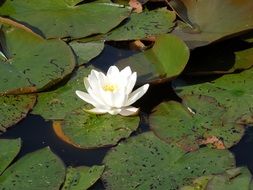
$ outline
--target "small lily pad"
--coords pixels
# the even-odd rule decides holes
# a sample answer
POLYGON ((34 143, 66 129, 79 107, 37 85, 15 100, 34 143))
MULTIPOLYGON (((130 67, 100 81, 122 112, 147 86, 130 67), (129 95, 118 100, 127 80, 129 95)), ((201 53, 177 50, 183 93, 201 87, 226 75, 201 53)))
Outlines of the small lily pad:
POLYGON ((155 36, 168 33, 172 30, 175 24, 174 21, 176 17, 175 13, 166 9, 162 8, 163 9, 158 9, 151 11, 145 11, 141 13, 132 13, 129 19, 119 27, 106 34, 104 39, 108 41, 114 41, 131 40, 142 39, 147 38, 151 36, 155 36))
POLYGON ((0 96, 0 134, 6 131, 6 129, 17 123, 26 116, 28 112, 32 109, 36 101, 36 96, 34 95, 7 95, 3 96, 0 96))
POLYGON ((1 189, 10 190, 19 190, 23 189, 28 190, 52 190, 59 189, 64 180, 65 174, 65 169, 64 165, 60 159, 55 155, 51 152, 49 148, 45 148, 26 155, 12 165, 6 170, 4 172, 0 177, 1 189))
POLYGON ((80 67, 76 72, 72 78, 63 86, 53 91, 49 92, 39 93, 37 103, 32 112, 34 114, 38 114, 45 118, 46 119, 54 119, 59 120, 64 119, 66 113, 70 112, 75 109, 80 107, 81 100, 77 96, 74 92, 78 89, 79 90, 86 91, 83 80, 84 77, 87 77, 91 70, 91 68, 80 67))
POLYGON ((244 127, 239 124, 234 123, 223 119, 226 112, 226 109, 213 98, 204 96, 192 96, 188 95, 187 97, 183 97, 184 101, 185 107, 181 104, 173 101, 167 103, 163 103, 157 107, 155 112, 150 116, 150 124, 152 129, 158 137, 170 143, 171 142, 175 143, 185 150, 192 150, 197 149, 199 144, 205 144, 206 139, 215 137, 219 140, 224 143, 225 147, 229 148, 239 142, 244 133, 244 127))
POLYGON ((29 27, 39 34, 48 38, 61 38, 70 36, 72 38, 79 38, 88 36, 94 34, 105 33, 109 31, 130 15, 131 9, 132 8, 112 3, 95 2, 87 3, 82 5, 74 6, 69 6, 69 0, 67 2, 64 0, 43 0, 43 2, 37 1, 17 1, 7 0, 0 6, 0 16, 8 16, 13 19, 24 24, 29 27))
POLYGON ((19 152, 21 147, 21 140, 19 139, 11 139, 13 140, 7 139, 0 139, 0 172, 0 176, 5 169, 6 169, 16 156, 19 152))
POLYGON ((53 40, 46 40, 31 32, 27 32, 26 30, 3 24, 2 27, 2 35, 0 35, 0 41, 3 41, 2 45, 6 56, 9 60, 0 60, 0 94, 15 94, 32 92, 44 90, 58 82, 71 73, 75 66, 74 56, 70 48, 62 41, 57 39, 53 40))
POLYGON ((206 148, 202 148, 195 152, 186 153, 176 146, 172 144, 168 144, 160 140, 151 131, 137 136, 130 138, 124 142, 119 143, 119 145, 111 150, 106 156, 103 162, 105 163, 106 168, 102 178, 105 183, 106 188, 111 189, 116 189, 127 190, 134 189, 138 190, 147 189, 161 189, 174 190, 180 187, 191 183, 191 179, 204 175, 209 175, 219 173, 231 168, 235 165, 233 156, 228 150, 218 150, 206 148))
POLYGON ((227 38, 234 35, 239 33, 253 28, 253 15, 252 17, 253 1, 251 0, 245 0, 241 1, 235 0, 228 0, 224 1, 216 0, 208 1, 210 0, 200 0, 196 1, 190 0, 172 0, 167 2, 186 23, 178 22, 178 27, 176 27, 173 33, 181 37, 187 44, 191 49, 198 47, 203 46, 226 37, 227 38))
POLYGON ((158 36, 155 43, 152 48, 143 52, 136 54, 125 59, 121 60, 117 63, 117 66, 123 68, 128 65, 133 69, 131 70, 137 71, 138 75, 138 82, 141 83, 160 81, 161 79, 170 80, 176 77, 182 72, 186 65, 188 61, 190 55, 189 50, 183 41, 177 37, 173 35, 169 34, 158 36))
POLYGON ((69 167, 67 168, 67 172, 66 177, 62 190, 85 190, 92 186, 100 177, 102 174, 104 170, 104 166, 96 166, 88 167, 82 166, 77 168, 69 167))
POLYGON ((73 112, 67 114, 64 120, 63 124, 56 129, 55 130, 59 137, 63 139, 69 139, 66 141, 78 147, 87 149, 107 146, 116 145, 119 140, 125 138, 129 137, 130 134, 138 128, 139 124, 139 117, 135 116, 136 117, 125 117, 118 115, 108 115, 110 114, 98 115, 92 114, 85 112, 84 107, 73 111, 73 112))
POLYGON ((77 41, 72 41, 72 42, 68 44, 70 45, 74 52, 77 57, 77 64, 80 65, 87 63, 93 58, 97 56, 103 51, 104 47, 104 42, 99 41, 89 42, 85 43, 77 41))

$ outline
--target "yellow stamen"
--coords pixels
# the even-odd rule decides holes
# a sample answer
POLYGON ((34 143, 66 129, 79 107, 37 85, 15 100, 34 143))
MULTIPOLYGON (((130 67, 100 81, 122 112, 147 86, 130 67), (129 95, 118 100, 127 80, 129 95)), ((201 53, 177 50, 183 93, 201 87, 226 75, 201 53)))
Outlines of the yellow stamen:
POLYGON ((113 92, 117 90, 118 89, 117 85, 113 84, 107 84, 103 86, 103 90, 113 92))

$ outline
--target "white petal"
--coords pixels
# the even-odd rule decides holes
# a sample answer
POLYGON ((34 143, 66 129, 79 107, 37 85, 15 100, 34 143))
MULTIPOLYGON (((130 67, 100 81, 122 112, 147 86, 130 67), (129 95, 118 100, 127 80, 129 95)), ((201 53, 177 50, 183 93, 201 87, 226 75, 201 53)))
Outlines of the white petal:
POLYGON ((120 89, 116 92, 111 94, 113 95, 111 95, 112 97, 112 107, 121 108, 126 103, 128 96, 125 92, 125 89, 123 88, 120 89))
POLYGON ((129 77, 128 82, 126 89, 126 94, 127 94, 131 93, 135 85, 137 78, 137 73, 135 72, 129 77))
POLYGON ((85 78, 83 79, 86 90, 91 87, 89 81, 87 77, 83 77, 85 78))
POLYGON ((99 103, 98 103, 87 93, 77 90, 76 92, 77 96, 86 102, 93 105, 94 107, 98 107, 99 103))
POLYGON ((121 109, 120 109, 114 108, 116 109, 112 109, 107 112, 112 115, 118 115, 116 114, 120 113, 121 109))
POLYGON ((131 68, 129 66, 125 67, 122 71, 121 69, 120 74, 122 77, 128 78, 132 73, 131 68))
POLYGON ((106 76, 109 77, 117 75, 119 75, 119 70, 116 66, 112 65, 114 66, 110 66, 107 72, 106 76))
POLYGON ((144 95, 147 91, 149 87, 149 84, 146 84, 144 85, 133 92, 129 95, 129 98, 125 106, 128 106, 134 103, 135 102, 144 95))
POLYGON ((101 92, 98 91, 98 89, 94 89, 88 88, 87 90, 90 96, 100 105, 106 106, 107 105, 105 101, 104 103, 104 99, 100 96, 102 95, 101 92))
POLYGON ((120 115, 124 116, 128 116, 137 114, 139 109, 135 107, 130 106, 128 107, 123 107, 119 113, 120 115))
POLYGON ((95 108, 88 110, 84 110, 89 113, 100 114, 104 114, 108 112, 108 110, 99 108, 95 108))

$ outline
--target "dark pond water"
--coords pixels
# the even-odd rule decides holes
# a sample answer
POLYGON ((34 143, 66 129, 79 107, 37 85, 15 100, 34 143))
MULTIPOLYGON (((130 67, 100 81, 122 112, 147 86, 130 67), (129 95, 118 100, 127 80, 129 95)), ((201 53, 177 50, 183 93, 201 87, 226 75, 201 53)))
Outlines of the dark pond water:
MULTIPOLYGON (((51 126, 51 121, 45 121, 41 116, 29 114, 26 118, 8 130, 7 132, 0 136, 0 138, 22 138, 22 148, 16 159, 16 160, 28 153, 42 148, 47 146, 62 159, 67 166, 75 166, 84 165, 89 166, 96 165, 100 165, 105 155, 110 148, 111 147, 88 150, 78 149, 64 142, 56 136, 51 126)), ((170 83, 158 84, 160 85, 151 86, 147 94, 139 101, 135 105, 141 108, 142 113, 141 118, 142 123, 137 131, 133 135, 149 130, 149 126, 146 122, 149 114, 156 105, 163 101, 172 100, 180 101, 180 97, 179 99, 172 90, 170 83)), ((236 158, 238 166, 248 166, 252 172, 253 170, 253 128, 248 127, 244 136, 238 144, 230 149, 234 154, 236 158)), ((117 60, 130 56, 135 52, 133 51, 117 48, 107 45, 102 54, 90 63, 104 70, 105 70, 111 65, 117 62, 117 60)), ((97 190, 100 189, 104 189, 101 181, 98 181, 91 189, 97 190)))

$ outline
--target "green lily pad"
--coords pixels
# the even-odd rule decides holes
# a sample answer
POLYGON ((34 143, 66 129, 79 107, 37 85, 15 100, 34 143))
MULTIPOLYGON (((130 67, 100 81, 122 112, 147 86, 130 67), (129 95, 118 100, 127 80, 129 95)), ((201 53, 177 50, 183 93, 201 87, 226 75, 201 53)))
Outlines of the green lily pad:
POLYGON ((191 75, 204 75, 213 74, 230 73, 251 68, 253 65, 253 43, 247 42, 246 43, 247 39, 243 40, 233 39, 235 40, 228 40, 218 44, 218 43, 204 47, 196 49, 191 52, 191 58, 184 72, 191 75))
POLYGON ((133 69, 131 70, 137 71, 138 75, 138 82, 141 83, 160 81, 161 77, 163 79, 170 80, 176 77, 182 72, 186 65, 189 58, 189 50, 182 40, 175 36, 170 34, 166 34, 158 37, 154 45, 151 49, 145 51, 134 55, 127 58, 119 61, 117 64, 118 67, 123 68, 128 65, 133 69))
POLYGON ((80 65, 85 64, 83 63, 88 63, 89 61, 97 56, 103 51, 104 47, 104 42, 98 41, 83 43, 78 41, 74 41, 70 43, 69 44, 77 57, 77 64, 80 65))
POLYGON ((26 155, 9 167, 0 177, 1 189, 10 190, 19 190, 23 189, 28 190, 52 190, 59 189, 64 180, 65 174, 65 169, 64 165, 60 159, 55 155, 51 152, 49 148, 45 148, 26 155))
POLYGON ((168 3, 186 23, 178 22, 178 27, 172 32, 181 37, 187 44, 191 49, 198 47, 203 46, 226 37, 227 38, 234 35, 239 33, 253 28, 253 21, 252 17, 253 1, 249 0, 244 0, 240 1, 236 0, 228 0, 224 1, 216 0, 208 1, 210 0, 201 0, 197 1, 189 0, 172 0, 168 2, 168 3))
POLYGON ((16 156, 19 152, 21 147, 21 140, 19 139, 11 139, 13 140, 7 139, 0 139, 0 172, 0 176, 5 169, 6 169, 16 156))
POLYGON ((66 178, 64 184, 62 188, 62 190, 85 190, 92 186, 100 177, 102 174, 104 170, 104 166, 97 166, 87 167, 83 166, 81 167, 74 168, 72 167, 68 167, 67 170, 66 178))
POLYGON ((4 51, 8 60, 0 60, 0 94, 9 93, 22 93, 33 92, 43 90, 61 80, 67 75, 71 73, 75 66, 74 56, 70 48, 62 41, 57 39, 55 40, 45 40, 38 36, 30 32, 28 32, 22 29, 6 25, 2 25, 3 35, 0 35, 0 40, 2 43, 4 51))
POLYGON ((208 181, 212 178, 214 177, 211 175, 207 176, 202 176, 195 179, 192 183, 192 185, 189 185, 181 187, 180 188, 179 190, 206 190, 206 188, 208 181))
POLYGON ((90 114, 84 111, 83 108, 78 108, 80 109, 75 110, 71 113, 68 113, 64 119, 63 125, 55 130, 59 137, 60 137, 64 140, 67 139, 67 141, 76 146, 82 148, 88 149, 107 146, 116 145, 119 140, 125 138, 129 137, 130 134, 138 128, 139 124, 139 117, 135 116, 136 117, 125 117, 118 115, 112 115, 106 114, 102 115, 90 114))
POLYGON ((159 9, 151 11, 145 11, 141 13, 132 13, 130 17, 126 22, 126 23, 105 35, 105 40, 110 41, 132 40, 139 39, 143 39, 152 36, 156 36, 161 34, 165 34, 171 31, 175 25, 174 21, 176 17, 175 13, 166 9, 162 8, 163 9, 159 9))
POLYGON ((17 21, 25 24, 36 32, 48 38, 60 38, 69 36, 73 38, 79 38, 88 36, 93 34, 104 33, 108 32, 126 18, 128 17, 131 11, 131 8, 112 3, 101 3, 97 2, 87 3, 82 5, 76 6, 69 6, 68 3, 63 0, 43 0, 43 2, 33 1, 18 1, 6 0, 0 8, 0 16, 8 16, 17 21))
POLYGON ((250 172, 247 168, 237 168, 226 171, 222 174, 218 175, 215 175, 208 183, 206 187, 207 190, 236 190, 240 189, 243 190, 245 189, 246 190, 250 189, 251 179, 252 181, 252 176, 250 172))
POLYGON ((167 142, 171 142, 175 143, 181 147, 186 150, 192 150, 197 149, 199 144, 209 144, 204 142, 210 139, 217 139, 214 143, 222 142, 228 148, 239 142, 244 133, 244 127, 239 124, 234 123, 230 121, 220 119, 226 114, 226 109, 212 98, 204 96, 192 96, 188 95, 187 97, 183 97, 184 101, 185 107, 179 103, 172 101, 167 103, 163 103, 157 107, 157 109, 150 117, 150 122, 151 128, 155 133, 158 137, 167 142), (186 110, 188 106, 192 110, 186 110))
POLYGON ((145 189, 163 189, 172 190, 177 189, 181 186, 191 183, 191 179, 204 175, 209 175, 222 172, 234 166, 235 165, 233 156, 228 150, 218 150, 206 148, 202 148, 195 152, 186 153, 183 150, 172 144, 168 144, 160 140, 151 131, 132 138, 130 138, 126 141, 121 143, 107 154, 103 162, 105 163, 106 168, 102 178, 105 183, 105 186, 109 189, 113 189, 130 190, 134 189, 138 190, 145 189))
POLYGON ((75 109, 80 107, 82 102, 75 93, 76 90, 79 90, 86 91, 83 80, 84 77, 87 77, 90 72, 92 68, 88 67, 89 68, 81 67, 80 67, 72 78, 63 86, 53 91, 49 92, 40 93, 38 94, 37 103, 32 112, 33 114, 37 114, 40 115, 46 119, 52 119, 59 120, 64 119, 65 115, 75 109))
POLYGON ((34 95, 7 95, 3 96, 0 96, 0 134, 6 131, 6 129, 17 123, 26 116, 28 112, 32 109, 36 101, 36 96, 34 95))
POLYGON ((248 125, 253 124, 253 108, 252 104, 253 98, 253 87, 251 82, 253 79, 253 69, 250 69, 237 74, 228 74, 216 79, 209 82, 204 82, 198 81, 198 84, 189 84, 185 83, 181 80, 174 81, 174 87, 177 94, 183 98, 183 99, 193 95, 200 96, 206 96, 214 98, 217 102, 219 104, 224 107, 226 111, 222 118, 219 119, 229 123, 234 123, 244 125, 248 125))

